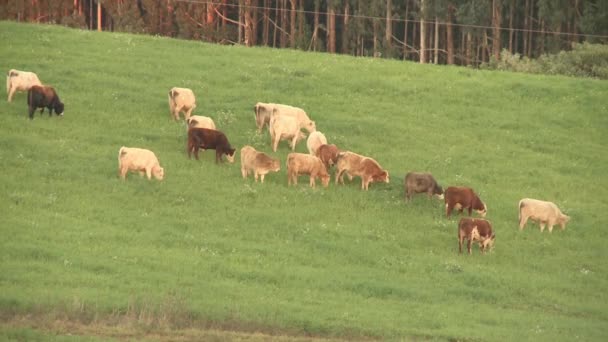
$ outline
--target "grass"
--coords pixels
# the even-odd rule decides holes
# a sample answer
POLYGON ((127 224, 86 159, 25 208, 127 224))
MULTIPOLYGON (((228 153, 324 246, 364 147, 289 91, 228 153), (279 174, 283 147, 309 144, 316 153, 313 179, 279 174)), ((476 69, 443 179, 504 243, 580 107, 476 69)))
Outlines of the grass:
MULTIPOLYGON (((474 340, 605 340, 608 335, 606 220, 607 175, 608 83, 603 81, 486 71, 293 51, 213 45, 155 37, 73 30, 60 27, 0 22, 0 68, 35 71, 43 82, 53 85, 66 106, 64 119, 38 115, 29 122, 24 93, 18 93, 12 103, 3 102, 0 129, 0 258, 0 330, 6 339, 26 340, 50 337, 59 329, 38 322, 63 321, 94 328, 78 330, 83 339, 112 336, 107 327, 120 325, 138 339, 167 330, 186 340, 200 339, 180 332, 195 330, 225 331, 217 339, 232 340, 236 332, 296 338, 474 340), (237 149, 248 143, 285 161, 289 148, 282 142, 276 154, 270 151, 268 132, 257 136, 252 106, 258 101, 284 103, 304 108, 331 143, 374 158, 391 173, 391 184, 372 184, 368 192, 361 191, 359 179, 345 186, 311 189, 303 177, 298 187, 287 187, 286 169, 268 176, 264 185, 241 179, 238 163, 215 165, 213 152, 204 152, 201 161, 188 160, 185 151, 185 125, 171 121, 165 93, 173 86, 191 87, 197 96, 196 114, 211 116, 237 149), (402 180, 407 171, 430 171, 443 186, 466 185, 478 190, 498 238, 493 252, 482 256, 475 246, 472 256, 458 255, 456 232, 458 216, 446 220, 441 202, 420 196, 405 205, 402 180), (523 196, 555 201, 572 219, 566 230, 541 234, 532 222, 520 233, 517 224, 517 203, 523 196), (154 150, 167 174, 164 182, 149 181, 131 173, 125 183, 117 178, 117 151, 122 145, 154 150)), ((296 150, 306 152, 304 142, 296 150)))

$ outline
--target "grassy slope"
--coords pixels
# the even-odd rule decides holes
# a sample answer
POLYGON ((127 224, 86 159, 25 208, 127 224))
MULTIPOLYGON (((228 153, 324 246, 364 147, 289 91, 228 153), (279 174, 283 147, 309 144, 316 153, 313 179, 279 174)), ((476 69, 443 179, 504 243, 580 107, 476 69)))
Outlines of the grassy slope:
MULTIPOLYGON (((43 82, 54 85, 67 108, 64 119, 39 116, 28 122, 23 92, 10 103, 3 101, 0 129, 0 235, 0 309, 4 316, 31 312, 76 314, 90 319, 109 314, 147 313, 167 316, 172 326, 209 326, 240 330, 336 336, 463 338, 495 340, 602 340, 608 335, 606 229, 607 165, 606 148, 608 83, 591 80, 504 73, 281 50, 220 46, 152 37, 82 31, 2 22, 0 26, 0 69, 35 70, 43 82), (391 184, 373 185, 368 193, 360 191, 358 181, 347 186, 310 190, 304 177, 297 188, 287 188, 286 169, 268 176, 264 185, 242 180, 238 164, 216 166, 209 151, 200 162, 186 159, 184 126, 169 119, 166 93, 173 85, 193 88, 198 100, 197 114, 211 116, 239 150, 245 143, 270 152, 268 134, 256 136, 252 108, 256 101, 286 103, 305 108, 332 143, 375 158, 391 172, 391 184), (458 256, 456 236, 457 218, 445 219, 441 202, 420 197, 407 206, 403 203, 402 176, 409 170, 430 170, 442 185, 468 185, 480 191, 498 236, 495 251, 488 255, 458 256), (517 230, 517 201, 525 196, 555 201, 573 219, 567 230, 541 234, 531 223, 522 233, 517 230), (123 145, 154 149, 166 170, 166 180, 149 182, 132 174, 126 183, 116 178, 118 148, 123 145)), ((276 155, 284 162, 288 145, 282 144, 276 155)))

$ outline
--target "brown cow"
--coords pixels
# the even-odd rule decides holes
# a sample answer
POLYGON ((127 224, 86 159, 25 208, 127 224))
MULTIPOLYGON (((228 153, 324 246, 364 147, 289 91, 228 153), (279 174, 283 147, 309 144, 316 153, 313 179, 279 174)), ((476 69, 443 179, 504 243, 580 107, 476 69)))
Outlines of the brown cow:
POLYGON ((322 144, 317 150, 316 156, 320 158, 328 170, 333 165, 337 163, 338 153, 340 152, 336 145, 332 144, 322 144))
POLYGON ((492 248, 495 240, 495 234, 493 234, 491 224, 488 220, 473 218, 462 218, 459 222, 458 229, 459 253, 462 253, 462 245, 465 239, 469 240, 467 244, 468 253, 471 254, 471 243, 475 241, 479 241, 480 250, 483 254, 488 249, 492 248))
POLYGON ((455 209, 459 210, 459 213, 462 213, 464 209, 468 209, 469 217, 474 209, 480 216, 484 217, 487 213, 487 207, 479 198, 472 188, 464 187, 448 187, 445 191, 444 196, 446 211, 446 216, 450 217, 452 210, 455 209))
POLYGON ((128 171, 138 172, 142 175, 146 174, 149 181, 153 175, 156 179, 161 180, 164 178, 164 169, 160 165, 156 155, 150 150, 138 148, 131 148, 123 146, 119 150, 118 156, 119 172, 120 177, 124 180, 128 171))
POLYGON ((343 176, 346 173, 352 181, 353 177, 358 176, 362 178, 361 188, 363 190, 368 190, 369 184, 372 182, 384 182, 389 183, 389 174, 387 170, 382 169, 378 162, 371 158, 360 155, 353 152, 339 152, 336 167, 336 184, 341 183, 343 184, 343 176))
POLYGON ((552 232, 553 226, 558 223, 563 231, 566 225, 569 221, 570 217, 563 214, 555 204, 551 202, 527 198, 525 198, 519 201, 519 226, 522 231, 529 217, 531 220, 539 222, 541 232, 543 232, 547 223, 549 232, 552 232))
POLYGON ((191 158, 191 154, 194 153, 196 159, 199 159, 198 154, 199 148, 206 149, 216 149, 216 163, 222 160, 222 155, 226 155, 227 160, 231 163, 234 163, 235 150, 230 144, 226 136, 223 132, 217 130, 202 128, 189 128, 187 146, 188 157, 191 158))
POLYGON ((318 157, 300 153, 289 153, 287 159, 288 185, 292 184, 297 185, 297 179, 299 175, 304 174, 310 175, 309 184, 313 189, 315 186, 315 179, 320 178, 324 187, 328 186, 330 180, 330 176, 327 171, 322 162, 318 157))
POLYGON ((280 162, 278 159, 274 159, 262 152, 256 151, 253 147, 246 145, 241 150, 241 171, 243 178, 248 178, 249 171, 253 171, 255 182, 258 182, 258 174, 261 178, 263 184, 265 175, 272 171, 277 173, 280 169, 280 162))
POLYGON ((28 91, 27 101, 29 112, 29 118, 33 120, 35 109, 41 108, 40 114, 44 113, 44 108, 48 108, 49 116, 51 116, 54 110, 57 116, 63 116, 64 112, 64 103, 61 102, 54 88, 49 86, 43 86, 33 85, 28 91))
POLYGON ((441 200, 444 198, 443 194, 443 190, 441 186, 437 183, 433 176, 429 173, 424 173, 410 172, 406 174, 404 181, 405 193, 405 201, 409 202, 414 194, 419 193, 427 193, 429 199, 434 195, 438 196, 441 200))

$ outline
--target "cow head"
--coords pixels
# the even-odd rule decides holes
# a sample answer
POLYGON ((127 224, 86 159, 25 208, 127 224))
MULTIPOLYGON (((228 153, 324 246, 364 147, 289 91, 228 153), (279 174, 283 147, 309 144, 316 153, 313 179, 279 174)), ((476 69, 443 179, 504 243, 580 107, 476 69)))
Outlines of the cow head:
POLYGON ((230 148, 226 154, 226 158, 230 163, 234 163, 235 153, 236 150, 234 148, 230 148))
POLYGON ((58 102, 57 104, 56 102, 54 109, 56 114, 60 116, 63 116, 64 112, 64 104, 62 102, 58 102))
POLYGON ((163 180, 164 176, 164 168, 161 167, 157 165, 152 168, 152 173, 154 177, 158 180, 163 180))
POLYGON ((274 172, 278 172, 280 169, 280 161, 276 159, 275 159, 273 160, 272 161, 269 170, 273 171, 274 172))
POLYGON ((324 174, 320 175, 320 178, 323 185, 326 189, 328 187, 331 176, 327 173, 324 174))
POLYGON ((388 171, 384 170, 371 178, 375 182, 382 182, 389 183, 389 175, 388 171))
POLYGON ((314 121, 308 121, 302 126, 310 133, 315 132, 316 130, 316 125, 314 121))
POLYGON ((436 184, 433 190, 434 195, 438 197, 441 200, 445 199, 444 198, 444 191, 443 189, 440 185, 436 184))
POLYGON ((495 240, 496 235, 494 233, 491 237, 487 238, 486 238, 479 243, 482 251, 484 252, 488 250, 489 249, 493 248, 493 247, 495 240))
POLYGON ((485 217, 487 213, 487 207, 485 203, 481 202, 481 200, 477 197, 473 206, 473 208, 481 217, 485 217))
POLYGON ((558 219, 558 223, 559 223, 562 230, 564 230, 567 223, 569 222, 570 218, 569 216, 562 214, 560 214, 558 219))

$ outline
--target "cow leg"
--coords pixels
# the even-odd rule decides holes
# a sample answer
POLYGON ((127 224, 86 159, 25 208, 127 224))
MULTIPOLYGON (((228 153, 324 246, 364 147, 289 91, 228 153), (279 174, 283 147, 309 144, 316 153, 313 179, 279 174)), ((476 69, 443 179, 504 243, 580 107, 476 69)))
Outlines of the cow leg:
POLYGON ((316 184, 315 183, 315 175, 311 174, 310 173, 309 184, 311 188, 315 188, 316 184))
POLYGON ((47 107, 48 109, 49 117, 51 117, 53 112, 52 107, 51 106, 47 107))
POLYGON ((464 238, 459 236, 459 254, 462 254, 462 246, 464 238))
MULTIPOLYGON (((152 176, 152 169, 148 167, 148 168, 145 169, 145 172, 148 180, 151 180, 152 176)), ((140 174, 144 173, 140 171, 140 174)))
POLYGON ((126 179, 126 175, 128 171, 128 168, 124 166, 122 166, 119 170, 119 174, 121 178, 121 179, 125 180, 126 179))
POLYGON ((35 109, 37 109, 31 106, 29 108, 29 118, 31 121, 34 117, 35 109))
POLYGON ((449 218, 451 214, 452 208, 449 204, 450 203, 446 203, 445 208, 446 206, 446 217, 448 217, 449 218))
MULTIPOLYGON (((260 174, 261 183, 264 183, 264 180, 265 174, 260 174)), ((257 177, 256 180, 257 182, 257 177)))
POLYGON ((259 173, 258 175, 257 171, 254 170, 254 178, 256 183, 258 180, 259 173))
POLYGON ((520 231, 524 229, 525 224, 527 223, 528 217, 529 216, 522 215, 520 219, 519 225, 519 229, 520 231))
POLYGON ((272 142, 273 152, 276 152, 278 147, 279 139, 280 141, 281 134, 276 134, 275 132, 275 134, 272 138, 272 142))
POLYGON ((548 227, 549 233, 551 233, 554 225, 556 223, 551 220, 549 220, 548 223, 548 227))
POLYGON ((467 246, 469 256, 471 253, 472 255, 471 250, 471 246, 472 242, 471 239, 468 239, 467 246))
POLYGON ((12 102, 12 98, 16 90, 14 87, 10 87, 10 89, 8 95, 8 102, 12 102))
POLYGON ((541 232, 543 232, 545 228, 545 222, 541 221, 539 221, 540 228, 541 232))
POLYGON ((220 150, 216 149, 216 155, 215 160, 216 164, 217 164, 222 161, 221 156, 222 158, 222 152, 220 150))
POLYGON ((295 149, 297 142, 299 132, 298 130, 298 134, 296 134, 292 140, 291 144, 292 150, 293 151, 295 151, 295 149))

